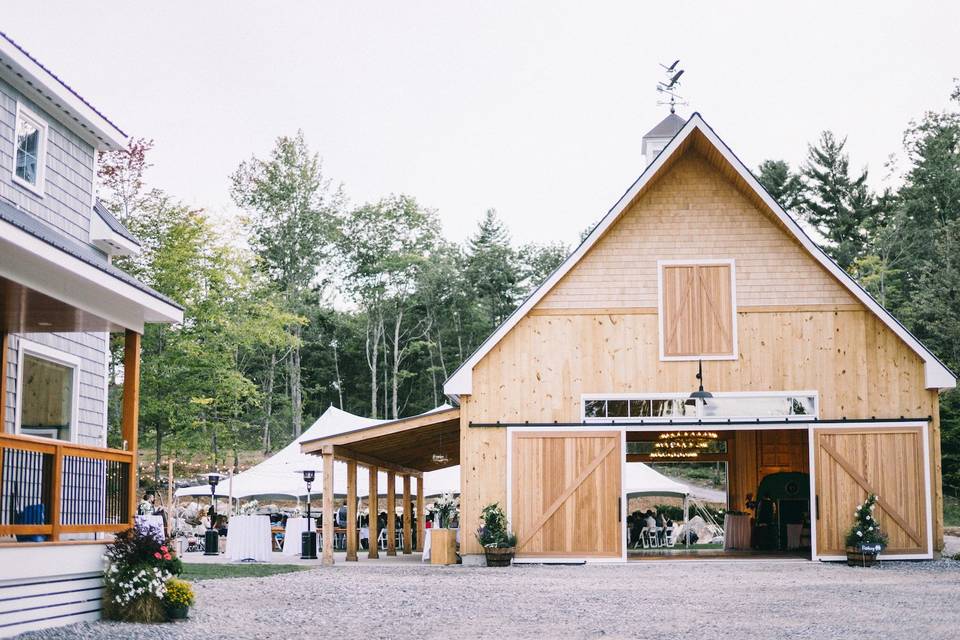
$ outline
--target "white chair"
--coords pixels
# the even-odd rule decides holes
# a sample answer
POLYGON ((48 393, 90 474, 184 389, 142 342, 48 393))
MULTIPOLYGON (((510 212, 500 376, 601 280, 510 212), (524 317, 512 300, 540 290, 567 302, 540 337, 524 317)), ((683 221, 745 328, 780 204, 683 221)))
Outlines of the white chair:
POLYGON ((378 545, 381 550, 385 550, 387 547, 387 535, 386 528, 382 528, 377 539, 378 545))
POLYGON ((676 542, 675 527, 667 527, 665 530, 665 545, 671 548, 675 546, 676 542))
POLYGON ((658 548, 661 546, 660 543, 658 529, 655 527, 646 529, 646 533, 650 549, 651 548, 658 548))

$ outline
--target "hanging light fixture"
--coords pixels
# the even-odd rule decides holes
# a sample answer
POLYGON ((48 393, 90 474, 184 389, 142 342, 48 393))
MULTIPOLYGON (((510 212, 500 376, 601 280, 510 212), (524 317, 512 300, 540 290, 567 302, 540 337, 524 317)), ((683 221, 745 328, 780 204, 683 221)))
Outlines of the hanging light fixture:
POLYGON ((654 445, 654 451, 650 453, 650 458, 669 459, 690 459, 697 458, 701 453, 710 448, 712 444, 718 440, 718 434, 713 432, 692 431, 694 432, 671 432, 661 433, 654 445))
POLYGON ((712 394, 704 389, 703 383, 702 360, 698 361, 698 373, 696 374, 696 378, 699 384, 698 389, 690 394, 685 402, 685 405, 690 406, 696 406, 697 400, 701 400, 705 403, 708 398, 713 398, 712 394))

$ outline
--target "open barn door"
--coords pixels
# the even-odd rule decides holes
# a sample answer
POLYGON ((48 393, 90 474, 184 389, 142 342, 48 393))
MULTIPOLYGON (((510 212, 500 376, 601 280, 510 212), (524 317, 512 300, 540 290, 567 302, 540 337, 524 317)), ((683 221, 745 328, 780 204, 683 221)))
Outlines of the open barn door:
POLYGON ((883 556, 929 557, 932 552, 930 536, 928 462, 925 455, 926 443, 923 426, 897 426, 889 427, 813 429, 813 443, 815 455, 815 488, 817 504, 816 555, 821 558, 845 557, 845 536, 852 523, 855 510, 871 492, 879 496, 875 516, 889 540, 883 556))
POLYGON ((517 557, 560 557, 564 558, 621 557, 623 529, 621 518, 621 474, 623 459, 621 432, 531 432, 517 431, 512 434, 511 491, 511 523, 518 538, 517 557))

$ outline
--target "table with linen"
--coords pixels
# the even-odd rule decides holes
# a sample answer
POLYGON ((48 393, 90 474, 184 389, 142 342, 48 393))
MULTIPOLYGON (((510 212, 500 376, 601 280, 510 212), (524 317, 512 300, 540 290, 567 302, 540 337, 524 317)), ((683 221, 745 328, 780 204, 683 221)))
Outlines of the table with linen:
POLYGON ((747 550, 751 549, 751 516, 744 514, 731 514, 727 513, 724 518, 724 550, 747 550))
POLYGON ((269 562, 272 554, 271 529, 269 516, 232 516, 229 521, 227 544, 227 556, 232 561, 252 560, 262 562, 269 562))
MULTIPOLYGON (((282 553, 283 556, 300 557, 302 549, 302 533, 306 532, 308 519, 304 517, 292 517, 287 519, 284 535, 284 541, 282 553)), ((316 530, 315 526, 311 524, 311 531, 317 532, 319 547, 320 532, 316 530)))

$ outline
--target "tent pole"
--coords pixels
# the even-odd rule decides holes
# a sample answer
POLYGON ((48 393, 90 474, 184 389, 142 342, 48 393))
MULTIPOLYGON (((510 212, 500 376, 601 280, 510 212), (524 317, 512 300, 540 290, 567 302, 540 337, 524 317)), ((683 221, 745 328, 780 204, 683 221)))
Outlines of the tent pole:
POLYGON ((686 540, 686 545, 689 549, 690 543, 690 538, 689 515, 689 495, 684 495, 683 505, 684 507, 685 534, 686 540))

